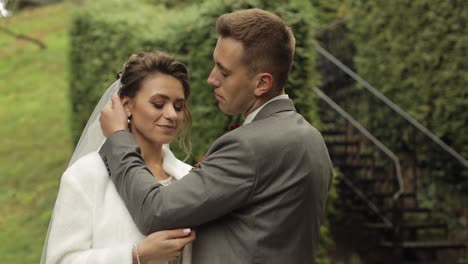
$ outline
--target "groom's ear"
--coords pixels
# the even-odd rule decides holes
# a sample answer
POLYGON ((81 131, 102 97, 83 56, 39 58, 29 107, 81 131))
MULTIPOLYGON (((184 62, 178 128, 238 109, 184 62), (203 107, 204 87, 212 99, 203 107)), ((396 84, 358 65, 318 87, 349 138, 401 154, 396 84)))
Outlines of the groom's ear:
POLYGON ((273 76, 269 73, 259 73, 256 77, 256 86, 254 92, 256 96, 261 96, 266 93, 267 93, 271 90, 273 81, 273 76))

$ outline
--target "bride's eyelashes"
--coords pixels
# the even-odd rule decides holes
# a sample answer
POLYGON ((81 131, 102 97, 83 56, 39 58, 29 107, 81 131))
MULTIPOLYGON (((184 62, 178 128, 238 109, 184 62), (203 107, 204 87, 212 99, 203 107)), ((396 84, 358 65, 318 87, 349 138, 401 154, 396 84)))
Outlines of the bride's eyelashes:
MULTIPOLYGON (((185 106, 185 104, 183 103, 177 103, 172 106, 174 107, 175 111, 179 112, 184 110, 185 106)), ((164 108, 165 103, 156 103, 152 102, 151 104, 157 109, 161 109, 160 110, 164 108)))
POLYGON ((183 103, 177 103, 175 104, 174 105, 174 109, 178 112, 180 112, 184 110, 185 106, 185 104, 183 103))
POLYGON ((150 103, 157 109, 163 109, 164 107, 164 103, 150 103))

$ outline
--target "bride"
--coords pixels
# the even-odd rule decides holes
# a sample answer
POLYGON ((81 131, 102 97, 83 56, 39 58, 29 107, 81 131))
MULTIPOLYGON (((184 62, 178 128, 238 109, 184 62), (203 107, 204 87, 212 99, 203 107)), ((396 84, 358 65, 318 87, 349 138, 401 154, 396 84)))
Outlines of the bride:
POLYGON ((186 106, 190 91, 186 66, 161 52, 144 52, 130 57, 120 75, 119 79, 110 86, 96 107, 81 137, 67 169, 62 177, 53 215, 44 247, 41 263, 185 263, 190 263, 191 253, 190 242, 195 239, 195 233, 189 229, 170 230, 153 233, 146 237, 140 233, 108 175, 108 170, 97 152, 105 140, 100 128, 99 117, 101 108, 110 101, 111 96, 117 92, 121 99, 128 117, 129 129, 136 139, 141 150, 141 155, 152 174, 161 184, 166 185, 184 176, 192 167, 175 158, 167 145, 176 137, 188 154, 190 147, 189 131, 191 124, 191 116, 186 106))

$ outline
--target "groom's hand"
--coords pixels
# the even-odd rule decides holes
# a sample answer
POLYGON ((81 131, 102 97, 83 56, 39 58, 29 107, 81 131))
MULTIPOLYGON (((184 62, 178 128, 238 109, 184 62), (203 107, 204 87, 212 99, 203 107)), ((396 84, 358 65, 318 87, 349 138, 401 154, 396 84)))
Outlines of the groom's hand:
POLYGON ((112 94, 112 103, 107 105, 101 110, 101 114, 100 119, 101 128, 105 137, 109 137, 115 132, 122 130, 128 130, 128 123, 127 119, 128 119, 123 106, 119 97, 117 94, 112 94))

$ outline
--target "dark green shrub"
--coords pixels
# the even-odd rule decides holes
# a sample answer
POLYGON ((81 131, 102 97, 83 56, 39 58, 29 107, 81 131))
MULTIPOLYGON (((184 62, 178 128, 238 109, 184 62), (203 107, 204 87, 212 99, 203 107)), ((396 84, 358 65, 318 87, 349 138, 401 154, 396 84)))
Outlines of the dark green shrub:
POLYGON ((178 28, 190 25, 194 19, 191 11, 181 14, 166 9, 162 7, 143 4, 135 5, 129 5, 124 1, 103 1, 90 4, 75 15, 71 30, 70 79, 72 110, 72 134, 75 141, 77 141, 86 122, 97 101, 105 90, 115 79, 116 74, 121 68, 130 55, 145 50, 164 50, 170 52, 173 38, 171 34, 178 32, 178 28))
MULTIPOLYGON (((468 133, 464 133, 468 119, 466 112, 468 108, 468 63, 465 57, 468 46, 468 36, 466 26, 468 19, 468 10, 464 1, 440 1, 436 2, 428 0, 406 1, 402 0, 390 1, 357 1, 348 1, 353 14, 350 25, 357 52, 355 60, 359 74, 429 129, 460 153, 468 158, 468 133)), ((395 133, 394 140, 407 140, 404 133, 395 133)), ((372 127, 379 127, 379 123, 372 127)))
POLYGON ((212 93, 212 88, 207 85, 206 80, 212 68, 212 52, 216 42, 215 21, 220 14, 242 8, 258 7, 275 12, 287 20, 295 32, 297 40, 297 48, 295 62, 290 80, 287 85, 287 91, 296 102, 298 109, 313 123, 318 124, 312 87, 317 85, 317 76, 314 70, 313 33, 314 26, 313 13, 307 1, 291 1, 287 3, 274 3, 267 1, 218 1, 212 0, 198 6, 194 5, 176 9, 168 9, 163 6, 150 5, 143 1, 138 4, 129 5, 124 1, 101 1, 93 4, 75 15, 71 39, 71 97, 73 109, 72 136, 77 140, 95 104, 105 89, 115 79, 115 74, 130 54, 145 50, 163 50, 173 55, 187 64, 189 68, 193 94, 190 105, 193 115, 193 150, 192 163, 206 152, 211 142, 224 132, 230 123, 240 118, 236 117, 227 117, 219 111, 212 93))

